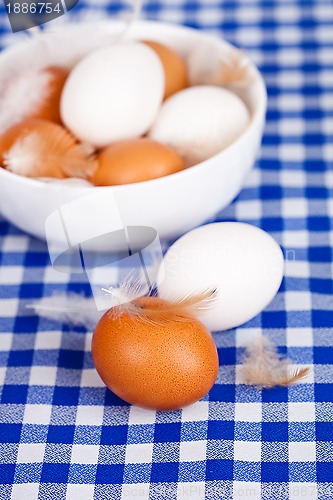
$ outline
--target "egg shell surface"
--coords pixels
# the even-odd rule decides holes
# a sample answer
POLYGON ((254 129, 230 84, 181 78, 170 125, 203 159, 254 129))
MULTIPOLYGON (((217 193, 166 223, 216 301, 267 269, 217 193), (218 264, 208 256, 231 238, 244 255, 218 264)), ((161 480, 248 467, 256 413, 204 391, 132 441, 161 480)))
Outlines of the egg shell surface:
POLYGON ((146 133, 155 119, 164 95, 165 79, 162 63, 156 53, 149 47, 143 43, 129 42, 101 48, 87 55, 74 67, 67 80, 63 90, 61 101, 61 114, 63 121, 76 137, 97 147, 104 147, 115 141, 138 137, 146 133))
MULTIPOLYGON (((199 320, 189 314, 187 318, 160 322, 154 323, 138 319, 126 312, 115 319, 108 311, 100 320, 95 329, 92 340, 92 355, 95 366, 100 376, 108 388, 127 402, 146 408, 158 410, 169 410, 178 409, 198 401, 208 392, 214 383, 218 372, 218 360, 217 349, 210 333, 199 320)), ((139 299, 143 307, 148 300, 150 307, 162 307, 165 302, 161 299, 148 297, 139 299)))
POLYGON ((248 109, 240 98, 229 90, 217 86, 203 85, 188 88, 176 93, 164 102, 149 133, 149 137, 159 142, 164 143, 174 148, 185 160, 187 164, 191 166, 207 159, 218 153, 234 142, 244 131, 248 125, 250 120, 248 109))
POLYGON ((93 177, 90 179, 93 184, 101 186, 129 184, 154 179, 177 172, 185 168, 185 165, 182 159, 173 149, 169 147, 146 138, 121 141, 109 146, 102 151, 98 158, 98 167, 93 177))
POLYGON ((165 86, 164 99, 165 99, 189 86, 189 79, 186 65, 180 55, 165 45, 154 41, 145 41, 144 43, 146 44, 154 50, 161 60, 165 74, 165 86))
POLYGON ((217 298, 212 308, 208 310, 201 320, 210 331, 228 330, 247 322, 258 314, 269 304, 276 294, 279 288, 283 277, 284 259, 281 248, 269 234, 253 225, 236 222, 223 222, 204 225, 191 231, 183 236, 172 245, 164 257, 163 267, 164 279, 159 280, 158 294, 167 301, 170 297, 180 298, 199 290, 205 290, 215 286, 218 290, 217 298))

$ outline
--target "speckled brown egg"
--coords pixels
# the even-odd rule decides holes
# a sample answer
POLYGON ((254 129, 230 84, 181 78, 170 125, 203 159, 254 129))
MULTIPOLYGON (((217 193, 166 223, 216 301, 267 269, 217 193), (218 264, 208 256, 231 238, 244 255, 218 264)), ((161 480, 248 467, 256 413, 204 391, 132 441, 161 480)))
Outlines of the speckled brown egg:
POLYGON ((202 398, 212 388, 218 372, 218 360, 217 349, 210 333, 203 324, 190 313, 178 317, 173 312, 167 313, 163 309, 167 302, 154 296, 138 299, 137 304, 142 309, 142 314, 133 314, 125 310, 117 315, 113 309, 105 313, 95 328, 92 341, 92 355, 95 366, 102 380, 110 390, 129 403, 150 409, 161 410, 175 410, 191 404, 202 398), (158 311, 151 316, 147 309, 158 311))

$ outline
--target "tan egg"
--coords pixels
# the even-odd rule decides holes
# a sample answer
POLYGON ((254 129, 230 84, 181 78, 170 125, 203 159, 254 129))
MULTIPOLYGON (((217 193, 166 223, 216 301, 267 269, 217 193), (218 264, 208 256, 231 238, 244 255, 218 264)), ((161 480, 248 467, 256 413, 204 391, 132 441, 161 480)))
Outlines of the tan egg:
POLYGON ((185 168, 184 160, 171 148, 167 146, 146 138, 139 139, 127 140, 115 143, 106 148, 99 154, 98 161, 99 165, 95 173, 90 180, 95 185, 100 186, 117 185, 135 183, 154 179, 178 172, 185 168))
POLYGON ((117 395, 129 403, 156 410, 175 410, 191 404, 202 398, 212 388, 218 372, 218 357, 216 347, 209 331, 190 312, 180 317, 174 312, 168 310, 168 302, 155 297, 145 297, 135 301, 142 311, 141 315, 124 311, 118 314, 112 309, 101 318, 95 329, 92 340, 92 356, 96 369, 107 387, 117 395))
POLYGON ((181 57, 176 52, 164 45, 154 41, 145 41, 144 43, 153 49, 159 57, 162 63, 164 69, 166 82, 165 85, 165 90, 164 99, 165 99, 179 91, 184 89, 189 86, 189 82, 188 71, 185 63, 181 57))
POLYGON ((96 162, 90 149, 78 143, 68 131, 60 125, 46 120, 36 119, 28 119, 13 126, 0 136, 0 164, 5 168, 19 175, 30 177, 40 177, 63 178, 71 176, 82 177, 89 176, 96 170, 96 162))

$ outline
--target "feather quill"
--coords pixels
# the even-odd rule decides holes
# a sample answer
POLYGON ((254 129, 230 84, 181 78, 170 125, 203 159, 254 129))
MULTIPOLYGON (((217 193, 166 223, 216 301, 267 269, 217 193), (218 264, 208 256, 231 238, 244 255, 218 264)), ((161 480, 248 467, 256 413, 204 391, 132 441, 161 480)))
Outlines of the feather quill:
MULTIPOLYGON (((189 314, 196 315, 200 315, 205 313, 209 309, 213 306, 216 300, 218 292, 216 288, 210 288, 200 293, 189 294, 182 298, 168 301, 165 301, 165 306, 163 307, 163 311, 174 314, 177 316, 187 315, 189 314)), ((147 311, 151 311, 153 315, 156 310, 151 310, 148 308, 146 308, 147 311)))
POLYGON ((260 336, 258 339, 248 346, 245 355, 242 368, 242 376, 246 384, 256 386, 259 388, 271 388, 277 386, 290 386, 305 378, 309 372, 309 368, 302 368, 291 371, 290 367, 291 364, 288 358, 281 357, 273 343, 266 337, 260 336))

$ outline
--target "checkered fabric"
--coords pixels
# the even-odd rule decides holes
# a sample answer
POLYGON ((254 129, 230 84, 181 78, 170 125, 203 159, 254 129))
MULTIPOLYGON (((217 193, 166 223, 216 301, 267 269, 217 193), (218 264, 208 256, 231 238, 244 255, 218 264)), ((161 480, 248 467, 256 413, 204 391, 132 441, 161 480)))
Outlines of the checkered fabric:
MULTIPOLYGON (((333 229, 333 7, 331 0, 171 0, 154 0, 144 2, 143 17, 186 24, 218 35, 245 49, 262 71, 269 93, 267 124, 260 157, 240 195, 217 219, 249 222, 269 232, 282 246, 286 259, 285 277, 278 295, 264 312, 240 328, 214 335, 220 358, 220 369, 215 385, 205 398, 191 407, 175 412, 152 412, 128 405, 105 388, 94 370, 90 350, 91 332, 35 317, 25 309, 25 303, 56 291, 89 291, 86 284, 52 270, 45 243, 27 236, 0 218, 0 500, 114 500, 130 498, 178 500, 261 499, 333 499, 333 336, 332 263, 333 229), (240 383, 239 368, 245 343, 260 332, 271 338, 295 365, 312 367, 311 377, 292 387, 259 390, 240 383)), ((70 15, 93 18, 118 8, 106 0, 81 1, 70 15)), ((11 37, 4 7, 0 1, 0 29, 4 40, 11 37)))

